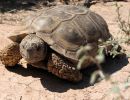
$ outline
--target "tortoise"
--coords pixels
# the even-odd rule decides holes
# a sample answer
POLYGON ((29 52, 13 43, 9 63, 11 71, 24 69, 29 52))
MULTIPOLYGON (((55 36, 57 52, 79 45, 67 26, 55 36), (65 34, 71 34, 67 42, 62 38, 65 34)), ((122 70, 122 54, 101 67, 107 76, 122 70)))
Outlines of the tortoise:
MULTIPOLYGON (((42 68, 43 69, 47 69, 47 70, 60 78, 68 80, 74 82, 78 82, 82 80, 82 74, 78 68, 76 67, 79 60, 77 56, 77 52, 80 48, 81 46, 85 46, 87 45, 92 47, 91 50, 86 53, 88 55, 94 57, 97 55, 98 47, 98 40, 101 39, 105 41, 112 37, 109 31, 108 26, 105 20, 99 15, 94 12, 91 11, 87 8, 82 6, 68 5, 61 5, 53 7, 41 12, 39 15, 34 14, 36 15, 29 16, 26 20, 25 26, 27 27, 27 32, 23 32, 22 34, 13 35, 9 37, 11 40, 18 44, 17 46, 19 49, 20 54, 14 63, 14 60, 12 65, 12 61, 16 58, 15 52, 11 55, 8 52, 8 55, 3 55, 1 51, 1 57, 2 63, 6 65, 7 66, 12 66, 18 63, 22 56, 28 63, 36 67, 42 68), (11 57, 8 58, 8 56, 11 56, 11 57)), ((86 65, 81 66, 81 69, 88 67, 92 62, 90 59, 86 59, 85 64, 86 65)))

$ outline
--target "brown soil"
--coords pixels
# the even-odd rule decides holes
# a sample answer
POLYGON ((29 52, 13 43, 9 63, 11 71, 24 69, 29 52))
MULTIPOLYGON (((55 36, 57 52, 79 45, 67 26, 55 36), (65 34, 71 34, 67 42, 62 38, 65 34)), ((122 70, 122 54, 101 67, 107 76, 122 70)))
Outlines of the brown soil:
MULTIPOLYGON (((22 66, 18 65, 12 68, 5 67, 4 65, 0 64, 0 96, 0 100, 130 100, 130 83, 129 83, 127 88, 124 89, 123 87, 128 78, 130 82, 130 59, 125 58, 127 57, 121 57, 123 58, 110 59, 112 58, 107 58, 105 64, 103 64, 103 68, 105 72, 110 74, 111 76, 111 80, 105 81, 107 80, 103 80, 92 85, 89 84, 90 78, 91 73, 94 71, 94 67, 87 68, 87 69, 83 71, 84 75, 84 79, 82 82, 75 84, 66 81, 58 78, 50 73, 46 71, 39 69, 31 67, 26 67, 26 62, 22 61, 21 60, 22 66), (112 89, 114 85, 113 86, 111 82, 117 82, 117 83, 121 90, 120 93, 121 96, 120 99, 116 99, 119 93, 113 93, 111 89, 112 89)), ((21 29, 20 25, 24 17, 25 17, 29 14, 40 11, 41 9, 45 9, 44 7, 40 8, 32 7, 34 8, 28 9, 24 9, 7 11, 3 13, 0 13, 0 35, 6 35, 13 32, 15 30, 21 29)), ((114 36, 118 36, 119 32, 118 34, 119 29, 118 24, 116 20, 117 16, 116 15, 116 8, 117 7, 113 6, 114 2, 109 2, 104 5, 99 3, 92 5, 90 9, 101 15, 107 22, 109 26, 110 31, 114 36)), ((124 5, 121 9, 121 14, 123 19, 127 21, 128 12, 130 8, 130 2, 118 2, 118 4, 124 5)), ((130 52, 130 47, 126 46, 124 46, 127 51, 130 52)))

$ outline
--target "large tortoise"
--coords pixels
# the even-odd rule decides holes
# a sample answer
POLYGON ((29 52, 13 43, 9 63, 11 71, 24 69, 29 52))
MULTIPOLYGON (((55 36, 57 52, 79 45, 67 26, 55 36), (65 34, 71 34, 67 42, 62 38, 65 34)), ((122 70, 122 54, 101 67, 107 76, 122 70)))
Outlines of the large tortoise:
MULTIPOLYGON (((81 80, 82 80, 82 73, 76 67, 79 60, 77 56, 76 57, 76 53, 80 48, 82 46, 87 46, 85 45, 91 46, 91 50, 86 53, 88 55, 94 57, 97 55, 98 47, 98 40, 101 39, 105 41, 111 37, 111 35, 109 32, 107 24, 103 18, 99 15, 82 6, 68 5, 63 5, 59 6, 56 6, 44 11, 38 15, 34 15, 27 18, 26 23, 26 27, 28 27, 28 33, 24 33, 21 35, 19 34, 11 36, 9 38, 20 45, 21 46, 17 45, 18 49, 20 47, 19 51, 21 55, 20 54, 18 58, 18 54, 17 52, 17 57, 11 48, 10 52, 11 50, 11 56, 8 51, 7 49, 6 52, 7 56, 1 53, 1 59, 3 63, 7 66, 12 66, 19 62, 22 56, 28 63, 34 66, 46 69, 50 72, 61 78, 66 79, 70 81, 77 82, 81 80), (45 67, 40 65, 45 64, 45 67), (17 61, 12 61, 15 60, 17 61)), ((90 59, 87 59, 85 65, 80 67, 82 68, 81 69, 85 68, 91 63, 90 59)), ((10 47, 15 49, 14 45, 11 45, 14 47, 10 47)))

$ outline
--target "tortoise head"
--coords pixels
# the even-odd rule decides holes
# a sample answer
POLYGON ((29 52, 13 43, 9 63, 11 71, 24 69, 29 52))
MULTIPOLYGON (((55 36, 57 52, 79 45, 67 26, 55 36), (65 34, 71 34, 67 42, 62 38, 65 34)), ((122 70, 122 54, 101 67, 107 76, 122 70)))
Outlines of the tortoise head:
POLYGON ((44 59, 46 56, 46 50, 47 52, 46 44, 42 39, 38 37, 34 34, 30 34, 28 35, 21 41, 20 46, 20 52, 23 58, 29 63, 34 63, 44 60, 44 59))

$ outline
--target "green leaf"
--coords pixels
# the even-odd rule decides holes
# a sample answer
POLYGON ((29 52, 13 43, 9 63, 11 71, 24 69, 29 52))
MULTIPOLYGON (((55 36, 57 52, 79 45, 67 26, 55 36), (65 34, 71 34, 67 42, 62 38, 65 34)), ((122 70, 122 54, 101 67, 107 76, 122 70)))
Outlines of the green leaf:
POLYGON ((104 48, 103 47, 99 47, 98 52, 98 54, 103 54, 104 48))
POLYGON ((106 77, 103 72, 102 70, 96 70, 98 71, 94 71, 91 75, 90 82, 90 84, 94 84, 98 76, 100 76, 101 79, 104 79, 106 77))
POLYGON ((103 63, 105 59, 105 56, 103 54, 99 54, 101 55, 98 55, 95 57, 96 59, 99 63, 103 63))
POLYGON ((114 94, 115 93, 119 94, 120 93, 120 89, 119 86, 116 85, 112 87, 111 90, 114 94))
POLYGON ((124 86, 122 86, 126 89, 130 87, 130 83, 128 82, 124 83, 124 86))
POLYGON ((88 51, 89 51, 93 48, 91 46, 87 45, 85 46, 81 46, 79 50, 77 51, 76 55, 78 59, 82 58, 87 52, 88 51))
POLYGON ((126 54, 128 58, 130 58, 130 54, 126 54))
POLYGON ((87 58, 88 60, 88 56, 83 56, 83 57, 79 59, 79 61, 77 65, 77 69, 80 70, 82 65, 87 58))
POLYGON ((90 80, 90 84, 94 84, 98 75, 100 74, 98 73, 100 72, 96 71, 92 73, 91 76, 90 80))
POLYGON ((130 84, 130 74, 127 79, 127 83, 128 81, 130 84))

